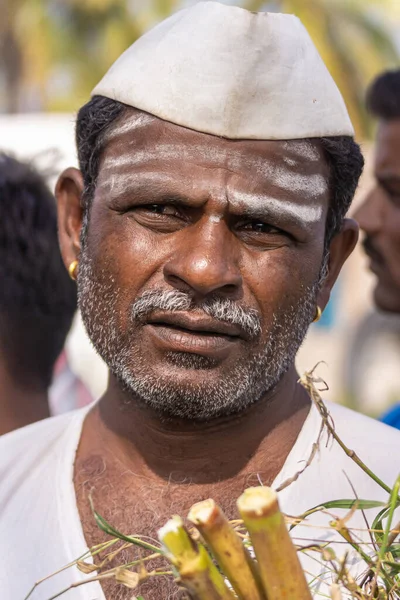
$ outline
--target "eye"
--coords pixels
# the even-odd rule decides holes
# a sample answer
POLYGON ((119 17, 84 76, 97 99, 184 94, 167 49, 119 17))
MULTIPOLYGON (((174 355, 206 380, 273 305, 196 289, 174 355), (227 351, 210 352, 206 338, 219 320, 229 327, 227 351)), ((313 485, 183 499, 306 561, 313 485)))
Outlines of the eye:
POLYGON ((159 233, 171 233, 185 227, 189 222, 188 216, 183 208, 168 202, 164 203, 152 203, 139 205, 130 207, 126 212, 127 216, 134 219, 140 225, 159 233))
POLYGON ((277 248, 284 246, 291 245, 295 240, 294 236, 290 233, 270 223, 255 219, 250 221, 243 221, 237 224, 236 229, 236 234, 246 245, 256 247, 261 250, 265 250, 277 248))
POLYGON ((260 234, 285 234, 282 230, 278 228, 273 226, 270 224, 259 221, 254 221, 241 225, 240 230, 248 232, 252 232, 260 234))
POLYGON ((154 204, 139 207, 138 208, 153 214, 162 215, 175 216, 179 216, 179 212, 175 206, 166 204, 154 204))
POLYGON ((145 218, 149 220, 157 221, 176 220, 185 220, 185 216, 179 207, 170 203, 155 203, 153 204, 138 205, 130 208, 127 212, 141 218, 145 218))

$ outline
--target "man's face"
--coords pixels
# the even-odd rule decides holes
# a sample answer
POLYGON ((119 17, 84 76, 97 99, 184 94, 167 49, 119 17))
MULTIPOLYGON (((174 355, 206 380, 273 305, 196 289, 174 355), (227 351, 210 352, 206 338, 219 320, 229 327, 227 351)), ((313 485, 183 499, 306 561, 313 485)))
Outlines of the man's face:
POLYGON ((328 167, 317 144, 303 141, 232 141, 189 130, 132 110, 109 137, 101 162, 86 240, 80 255, 78 283, 80 305, 87 330, 96 348, 123 386, 146 404, 167 415, 200 420, 241 410, 273 388, 292 364, 299 346, 315 313, 324 245, 325 223, 328 206, 328 167))
POLYGON ((365 233, 364 248, 370 259, 370 269, 377 275, 377 281, 374 293, 374 297, 377 307, 385 311, 400 312, 400 119, 391 121, 382 121, 379 125, 376 143, 375 174, 376 186, 370 193, 355 215, 356 219, 365 233))

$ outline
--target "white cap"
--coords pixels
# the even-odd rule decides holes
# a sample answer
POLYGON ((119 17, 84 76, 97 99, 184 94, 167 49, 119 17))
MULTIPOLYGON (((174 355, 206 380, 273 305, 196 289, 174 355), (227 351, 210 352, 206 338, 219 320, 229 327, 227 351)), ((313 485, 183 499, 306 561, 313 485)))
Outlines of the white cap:
POLYGON ((233 139, 283 140, 324 136, 355 135, 341 94, 299 19, 292 15, 269 13, 253 13, 243 9, 212 2, 199 2, 193 6, 178 12, 155 27, 140 38, 120 56, 93 91, 91 95, 102 95, 142 110, 170 122, 198 131, 233 139))

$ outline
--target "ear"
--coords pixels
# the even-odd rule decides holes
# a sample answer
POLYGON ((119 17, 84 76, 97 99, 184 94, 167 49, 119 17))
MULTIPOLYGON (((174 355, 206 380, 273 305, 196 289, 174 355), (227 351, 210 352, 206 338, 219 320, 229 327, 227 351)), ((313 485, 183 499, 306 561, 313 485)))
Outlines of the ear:
POLYGON ((328 275, 323 283, 318 296, 318 303, 322 311, 328 303, 333 286, 336 281, 344 263, 347 259, 354 249, 357 243, 359 235, 359 227, 356 221, 352 219, 345 219, 341 230, 332 240, 329 249, 328 275))
POLYGON ((58 218, 59 240, 62 256, 67 269, 72 262, 79 259, 80 249, 80 234, 82 226, 83 212, 81 201, 84 187, 83 178, 81 172, 75 168, 67 168, 60 176, 56 185, 55 192, 58 208, 58 218))

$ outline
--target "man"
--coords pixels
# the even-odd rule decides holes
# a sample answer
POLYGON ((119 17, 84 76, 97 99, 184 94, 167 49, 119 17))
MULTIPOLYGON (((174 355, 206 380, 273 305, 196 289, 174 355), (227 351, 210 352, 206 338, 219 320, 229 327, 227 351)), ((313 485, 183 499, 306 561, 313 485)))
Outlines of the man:
MULTIPOLYGON (((107 391, 93 409, 47 422, 4 439, 0 454, 10 457, 3 465, 0 505, 4 516, 1 537, 8 547, 1 584, 11 597, 19 597, 32 583, 82 555, 85 549, 105 539, 94 523, 88 499, 90 493, 96 510, 117 528, 155 538, 158 529, 174 512, 185 516, 193 502, 212 496, 231 517, 235 516, 234 499, 248 486, 263 482, 281 490, 282 510, 292 515, 332 498, 354 497, 346 474, 360 497, 387 498, 387 493, 365 475, 337 444, 329 443, 321 420, 294 368, 294 358, 309 326, 325 307, 333 284, 357 240, 357 225, 345 217, 364 164, 342 98, 300 22, 292 16, 250 12, 208 1, 178 13, 141 38, 121 56, 94 91, 91 101, 80 110, 77 121, 77 143, 81 170, 66 169, 57 185, 61 249, 67 267, 78 282, 79 303, 88 334, 111 371, 107 391), (26 525, 27 497, 35 499, 26 525), (21 558, 20 534, 24 530, 24 550, 21 558)), ((338 433, 391 486, 399 467, 387 458, 400 447, 398 432, 339 407, 330 406, 338 433)), ((74 588, 75 599, 130 598, 132 593, 109 578, 74 588)), ((86 577, 76 569, 68 569, 42 585, 39 598, 50 597, 86 577)), ((173 582, 151 579, 139 589, 145 600, 178 597, 173 582)), ((307 569, 316 576, 314 587, 319 588, 322 580, 320 560, 312 560, 307 569)), ((305 528, 298 536, 316 539, 319 532, 305 528)))
POLYGON ((367 95, 367 107, 373 116, 379 119, 376 140, 375 163, 374 167, 376 186, 356 213, 356 217, 361 227, 365 232, 364 248, 370 259, 370 267, 377 277, 374 297, 377 307, 383 311, 400 313, 400 147, 400 70, 383 73, 372 83, 367 95))
MULTIPOLYGON (((377 276, 374 292, 374 300, 378 309, 391 313, 400 313, 400 70, 384 72, 371 85, 367 94, 367 107, 371 114, 379 119, 377 132, 374 169, 376 184, 354 216, 365 233, 363 244, 365 251, 370 259, 370 269, 377 276)), ((383 418, 384 422, 400 429, 400 405, 396 405, 383 418)))
POLYGON ((52 380, 54 366, 61 352, 76 309, 76 287, 66 273, 59 250, 57 234, 57 217, 55 200, 40 174, 30 165, 19 161, 6 154, 0 153, 0 246, 1 250, 0 271, 0 435, 49 416, 49 390, 52 380))

